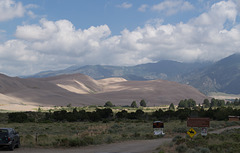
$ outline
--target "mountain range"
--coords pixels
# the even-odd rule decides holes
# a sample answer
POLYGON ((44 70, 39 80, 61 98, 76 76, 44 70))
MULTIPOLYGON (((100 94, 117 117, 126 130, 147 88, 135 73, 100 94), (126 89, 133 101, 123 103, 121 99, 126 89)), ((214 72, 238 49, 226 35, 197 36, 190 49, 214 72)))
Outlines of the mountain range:
POLYGON ((54 76, 65 74, 72 74, 81 73, 90 76, 95 79, 101 79, 113 77, 121 77, 126 79, 129 80, 141 81, 146 80, 153 80, 160 79, 172 81, 178 81, 180 76, 184 74, 188 73, 194 70, 205 66, 209 64, 207 63, 184 63, 173 61, 168 60, 164 60, 156 63, 150 63, 133 66, 115 66, 97 65, 77 66, 73 66, 62 70, 54 71, 44 71, 28 77, 39 78, 54 76))
POLYGON ((160 79, 177 82, 190 85, 196 88, 202 92, 202 93, 207 94, 210 92, 222 92, 230 94, 240 94, 240 86, 237 84, 240 80, 240 54, 234 54, 230 56, 213 63, 209 62, 203 63, 183 63, 174 61, 166 60, 160 61, 156 63, 150 63, 133 66, 113 66, 97 65, 77 66, 73 66, 63 70, 53 71, 47 71, 38 73, 28 77, 38 78, 61 75, 64 74, 70 74, 81 73, 90 76, 95 79, 102 79, 112 77, 121 77, 127 80, 141 81, 144 80, 155 80, 160 79))
POLYGON ((183 79, 184 83, 188 83, 188 84, 197 88, 204 93, 213 92, 221 92, 231 94, 240 94, 240 84, 239 86, 240 78, 240 54, 232 54, 234 55, 229 56, 210 65, 201 69, 198 69, 187 74, 183 76, 183 79))

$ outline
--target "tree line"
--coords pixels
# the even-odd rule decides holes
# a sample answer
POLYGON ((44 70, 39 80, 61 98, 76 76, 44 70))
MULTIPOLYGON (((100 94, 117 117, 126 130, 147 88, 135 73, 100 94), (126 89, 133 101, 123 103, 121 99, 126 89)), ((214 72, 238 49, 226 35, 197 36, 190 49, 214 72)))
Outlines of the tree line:
MULTIPOLYGON (((115 105, 113 105, 111 101, 107 101, 104 105, 104 107, 115 107, 115 105)), ((144 99, 142 99, 139 103, 141 107, 147 107, 147 105, 144 99)), ((136 108, 138 108, 137 102, 135 101, 133 101, 129 107, 136 108)))
MULTIPOLYGON (((208 108, 213 107, 211 108, 215 107, 213 108, 228 106, 240 106, 240 99, 236 99, 233 101, 229 101, 225 102, 224 100, 221 100, 213 98, 209 101, 209 99, 204 99, 204 100, 201 106, 199 103, 198 107, 208 108)), ((192 99, 184 99, 186 100, 181 100, 178 104, 178 108, 192 108, 197 107, 196 101, 195 101, 192 99)), ((170 104, 169 108, 173 109, 173 104, 170 104)))
POLYGON ((228 116, 240 116, 240 109, 234 109, 231 107, 223 107, 215 109, 210 108, 206 110, 201 107, 198 107, 194 109, 187 108, 179 109, 176 111, 170 110, 164 111, 160 109, 151 113, 147 113, 140 109, 138 109, 134 112, 130 112, 123 110, 114 114, 111 108, 97 109, 92 112, 87 112, 84 110, 80 110, 78 111, 76 107, 70 113, 65 110, 50 112, 16 112, 8 114, 8 121, 11 122, 55 122, 83 122, 87 121, 94 122, 103 121, 103 122, 123 120, 159 120, 163 121, 176 120, 180 120, 184 121, 189 117, 208 117, 214 120, 228 120, 228 116))

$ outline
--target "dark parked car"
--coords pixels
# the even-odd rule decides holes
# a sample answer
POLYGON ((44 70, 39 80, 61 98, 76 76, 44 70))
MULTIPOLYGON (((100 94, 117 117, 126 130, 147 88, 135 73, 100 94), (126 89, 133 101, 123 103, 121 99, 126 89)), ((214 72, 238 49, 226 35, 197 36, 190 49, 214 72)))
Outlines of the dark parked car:
POLYGON ((0 128, 0 147, 5 146, 6 146, 10 149, 8 150, 14 150, 15 147, 18 148, 20 147, 20 138, 18 133, 16 132, 15 131, 13 128, 0 128))

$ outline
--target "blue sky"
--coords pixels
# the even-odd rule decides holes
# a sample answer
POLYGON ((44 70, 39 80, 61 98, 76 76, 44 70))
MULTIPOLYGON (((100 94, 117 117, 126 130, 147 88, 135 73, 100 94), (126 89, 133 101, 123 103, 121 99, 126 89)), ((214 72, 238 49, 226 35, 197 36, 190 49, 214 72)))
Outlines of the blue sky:
POLYGON ((0 72, 11 76, 26 75, 36 73, 40 71, 61 69, 74 65, 93 65, 97 64, 108 65, 133 65, 151 62, 156 62, 160 60, 173 60, 184 62, 215 61, 234 53, 240 52, 240 25, 239 21, 240 3, 238 0, 136 0, 28 0, 0 0, 0 72))

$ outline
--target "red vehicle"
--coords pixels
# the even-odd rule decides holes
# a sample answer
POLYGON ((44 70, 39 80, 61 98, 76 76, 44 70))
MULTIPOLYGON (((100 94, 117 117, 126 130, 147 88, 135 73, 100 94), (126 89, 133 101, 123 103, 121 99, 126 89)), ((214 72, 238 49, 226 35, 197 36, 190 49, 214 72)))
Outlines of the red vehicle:
POLYGON ((0 128, 0 147, 2 147, 6 146, 10 149, 9 150, 13 151, 15 147, 18 148, 20 147, 20 137, 18 133, 12 128, 0 128))

